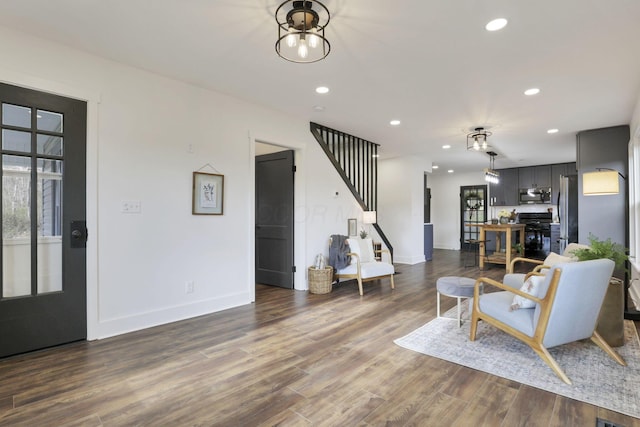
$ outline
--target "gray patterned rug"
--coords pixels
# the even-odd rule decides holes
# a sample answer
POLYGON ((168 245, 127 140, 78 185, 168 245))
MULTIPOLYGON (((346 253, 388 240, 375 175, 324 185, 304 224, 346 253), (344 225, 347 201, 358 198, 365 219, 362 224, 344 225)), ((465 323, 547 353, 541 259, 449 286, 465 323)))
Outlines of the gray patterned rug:
POLYGON ((553 372, 526 344, 483 322, 479 322, 476 342, 469 341, 469 328, 470 322, 466 321, 459 329, 457 325, 455 307, 443 316, 450 318, 437 318, 407 335, 394 341, 399 346, 534 387, 631 416, 640 419, 640 344, 637 332, 632 322, 625 320, 625 345, 616 349, 629 366, 620 366, 590 340, 581 341, 553 348, 548 350, 574 384, 566 385, 553 372))

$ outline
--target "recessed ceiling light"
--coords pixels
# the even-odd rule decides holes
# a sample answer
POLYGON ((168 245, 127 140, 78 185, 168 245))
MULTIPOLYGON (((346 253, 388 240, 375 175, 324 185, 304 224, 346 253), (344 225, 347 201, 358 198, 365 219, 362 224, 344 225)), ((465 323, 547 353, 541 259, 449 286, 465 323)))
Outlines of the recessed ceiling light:
POLYGON ((400 120, 395 119, 390 121, 390 125, 395 126, 397 126, 401 124, 400 120))
POLYGON ((451 145, 450 145, 446 144, 448 145, 443 145, 442 148, 445 149, 450 149, 451 147, 451 145))
POLYGON ((486 24, 485 29, 488 31, 495 31, 499 30, 503 28, 507 25, 507 20, 503 18, 498 18, 493 20, 486 24))
POLYGON ((319 86, 321 87, 318 87, 314 90, 319 94, 325 94, 329 92, 329 88, 324 86, 319 86))
POLYGON ((432 165, 432 169, 437 169, 440 167, 437 165, 432 165))
POLYGON ((555 128, 547 130, 548 135, 549 134, 553 134, 558 133, 559 130, 555 128))
POLYGON ((454 171, 453 169, 450 169, 446 172, 451 173, 455 172, 454 171))
POLYGON ((525 90, 524 94, 528 96, 539 94, 540 90, 539 88, 531 88, 526 90, 525 90))

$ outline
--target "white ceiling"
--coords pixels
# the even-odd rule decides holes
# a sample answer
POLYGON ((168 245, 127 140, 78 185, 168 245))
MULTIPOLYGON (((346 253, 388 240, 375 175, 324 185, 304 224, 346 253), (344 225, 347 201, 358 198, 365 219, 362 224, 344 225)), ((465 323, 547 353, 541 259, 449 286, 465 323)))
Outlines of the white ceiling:
POLYGON ((312 64, 293 64, 278 57, 274 49, 277 31, 274 15, 279 0, 1 0, 0 24, 127 64, 232 95, 338 129, 381 144, 382 159, 409 154, 425 154, 443 169, 472 170, 488 166, 487 154, 466 151, 466 134, 475 126, 486 126, 494 135, 488 140, 498 155, 494 164, 497 168, 574 161, 576 131, 629 123, 640 89, 640 0, 548 0, 526 1, 502 0, 324 0, 332 15, 326 34, 333 49, 325 60, 312 64), (504 30, 490 34, 483 26, 495 17, 506 17, 510 22, 504 30), (542 93, 529 98, 522 93, 529 87, 539 87, 542 93), (322 84, 332 89, 328 95, 317 95, 313 89, 322 84), (389 125, 391 118, 403 121, 397 128, 389 125), (557 135, 546 134, 548 128, 559 128, 557 135), (442 144, 452 144, 451 150, 442 150, 442 144), (314 106, 326 107, 322 112, 314 111, 314 106))

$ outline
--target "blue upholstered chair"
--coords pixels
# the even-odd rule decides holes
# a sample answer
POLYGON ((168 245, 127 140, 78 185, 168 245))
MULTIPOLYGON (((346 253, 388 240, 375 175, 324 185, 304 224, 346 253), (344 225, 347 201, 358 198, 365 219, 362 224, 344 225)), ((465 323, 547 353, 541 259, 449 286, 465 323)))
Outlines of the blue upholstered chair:
MULTIPOLYGON (((515 287, 487 278, 478 279, 475 286, 470 333, 470 340, 475 341, 478 321, 482 320, 521 340, 531 347, 554 372, 567 384, 572 383, 547 350, 552 347, 589 338, 622 366, 627 365, 622 357, 605 342, 595 329, 598 317, 615 263, 607 258, 589 261, 564 263, 552 267, 548 273, 540 277, 536 291, 531 295, 515 287), (532 308, 513 308, 516 294, 531 302, 532 308), (493 285, 504 291, 487 293, 488 285, 493 285), (484 293, 480 294, 480 287, 484 283, 484 293)), ((524 277, 522 284, 530 277, 533 273, 524 277)))

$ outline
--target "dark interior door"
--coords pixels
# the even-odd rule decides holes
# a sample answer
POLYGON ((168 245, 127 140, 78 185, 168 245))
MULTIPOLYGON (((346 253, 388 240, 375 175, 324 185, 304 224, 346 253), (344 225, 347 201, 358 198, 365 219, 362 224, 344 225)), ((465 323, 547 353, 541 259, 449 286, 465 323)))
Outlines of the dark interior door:
POLYGON ((469 245, 474 245, 468 241, 479 240, 479 229, 478 225, 487 221, 487 185, 480 185, 478 186, 460 186, 460 232, 461 250, 470 250, 469 245))
POLYGON ((0 288, 0 357, 16 354, 79 340, 86 339, 86 233, 85 220, 86 166, 86 103, 62 97, 0 83, 0 113, 2 168, 2 232, 0 288))
POLYGON ((256 267, 256 283, 278 286, 290 289, 294 289, 294 247, 293 243, 294 225, 294 152, 290 150, 260 156, 256 156, 256 267))

